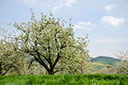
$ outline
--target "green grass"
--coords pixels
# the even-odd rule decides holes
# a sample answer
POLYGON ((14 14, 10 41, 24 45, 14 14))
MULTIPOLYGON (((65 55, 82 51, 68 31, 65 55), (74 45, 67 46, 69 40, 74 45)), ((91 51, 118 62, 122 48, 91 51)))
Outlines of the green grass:
POLYGON ((96 74, 92 75, 35 75, 19 76, 0 76, 0 85, 128 85, 128 75, 105 75, 96 74))

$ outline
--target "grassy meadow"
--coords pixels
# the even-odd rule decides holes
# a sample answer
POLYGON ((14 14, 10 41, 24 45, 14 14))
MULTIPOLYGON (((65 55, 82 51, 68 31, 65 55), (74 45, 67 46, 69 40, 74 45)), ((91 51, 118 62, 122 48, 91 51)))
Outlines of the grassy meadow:
POLYGON ((93 74, 88 75, 80 74, 78 75, 33 75, 17 76, 0 76, 0 85, 128 85, 128 75, 109 75, 93 74))

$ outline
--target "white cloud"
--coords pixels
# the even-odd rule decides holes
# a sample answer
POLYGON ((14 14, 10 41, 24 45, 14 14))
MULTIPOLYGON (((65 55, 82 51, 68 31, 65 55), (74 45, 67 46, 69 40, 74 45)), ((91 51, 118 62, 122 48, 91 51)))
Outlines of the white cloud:
POLYGON ((58 9, 64 6, 69 7, 70 7, 74 4, 77 4, 77 1, 75 0, 65 0, 61 1, 57 3, 55 3, 57 4, 53 7, 52 12, 54 12, 58 9))
POLYGON ((38 0, 24 0, 25 3, 32 4, 36 4, 40 1, 38 0))
POLYGON ((57 9, 62 7, 63 5, 64 4, 59 4, 55 6, 52 10, 52 12, 55 12, 57 9))
POLYGON ((91 22, 79 22, 75 25, 74 26, 74 30, 81 29, 86 29, 87 30, 91 28, 96 27, 96 24, 92 24, 91 22))
POLYGON ((108 12, 112 10, 115 6, 116 5, 108 5, 103 8, 108 12))
POLYGON ((120 25, 125 22, 125 19, 121 18, 117 18, 112 16, 105 16, 101 18, 101 22, 106 23, 104 24, 112 25, 110 26, 116 27, 120 25))
POLYGON ((75 0, 66 0, 65 3, 66 6, 71 7, 72 5, 77 3, 77 1, 75 0))
MULTIPOLYGON (((77 4, 77 0, 58 0, 60 1, 55 4, 56 3, 52 3, 56 5, 54 6, 53 7, 51 11, 54 12, 60 8, 64 6, 69 7, 70 7, 74 4, 77 4)), ((40 4, 41 6, 41 3, 44 3, 43 0, 24 0, 25 3, 35 5, 39 5, 40 4)))

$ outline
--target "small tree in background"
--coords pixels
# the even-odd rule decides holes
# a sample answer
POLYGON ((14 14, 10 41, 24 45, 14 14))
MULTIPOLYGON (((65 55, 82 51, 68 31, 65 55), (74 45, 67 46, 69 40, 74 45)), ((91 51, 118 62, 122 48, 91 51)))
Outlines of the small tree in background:
POLYGON ((17 29, 21 31, 21 32, 17 38, 21 51, 33 57, 31 64, 30 62, 30 66, 34 60, 35 61, 37 62, 45 68, 48 73, 49 74, 53 74, 63 69, 69 69, 68 71, 74 70, 72 71, 74 72, 78 72, 84 70, 82 69, 86 69, 86 64, 89 63, 89 57, 87 47, 88 40, 83 38, 79 40, 76 40, 75 41, 73 28, 70 22, 67 28, 64 26, 65 22, 63 19, 62 23, 58 17, 58 20, 56 20, 52 14, 51 12, 50 15, 51 16, 43 15, 45 14, 41 13, 41 20, 36 20, 33 11, 32 14, 31 21, 27 23, 20 23, 22 24, 15 23, 14 25, 17 29))
POLYGON ((4 75, 8 73, 11 68, 17 69, 16 64, 17 66, 20 60, 21 52, 19 52, 19 50, 17 48, 17 43, 15 41, 14 37, 8 34, 5 30, 1 29, 0 30, 0 39, 1 37, 0 42, 0 75, 4 75))
POLYGON ((128 51, 124 52, 119 52, 121 53, 118 55, 116 56, 122 60, 118 63, 117 64, 116 68, 115 68, 117 73, 120 74, 128 74, 128 51))

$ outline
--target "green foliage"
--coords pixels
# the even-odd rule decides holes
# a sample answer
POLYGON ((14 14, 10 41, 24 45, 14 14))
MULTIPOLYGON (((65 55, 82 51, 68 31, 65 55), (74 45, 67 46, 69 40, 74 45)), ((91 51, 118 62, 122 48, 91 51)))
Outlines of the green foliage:
POLYGON ((27 76, 0 76, 0 84, 3 85, 128 85, 128 75, 102 75, 97 74, 93 75, 51 75, 53 76, 49 75, 47 75, 43 76, 45 75, 35 76, 31 75, 27 76))

